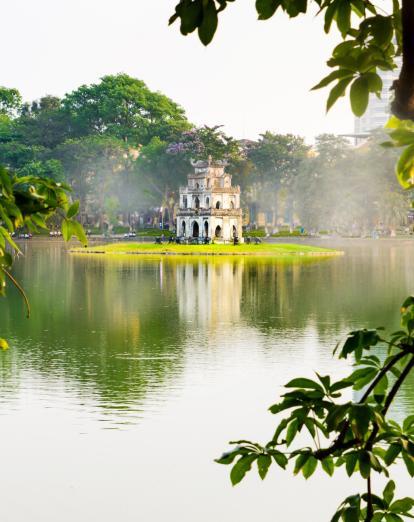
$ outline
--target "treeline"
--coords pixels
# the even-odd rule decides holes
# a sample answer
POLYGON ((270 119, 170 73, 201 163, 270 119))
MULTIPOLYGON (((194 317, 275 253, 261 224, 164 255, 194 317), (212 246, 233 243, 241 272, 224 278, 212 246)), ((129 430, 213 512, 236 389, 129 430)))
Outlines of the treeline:
POLYGON ((138 217, 155 207, 164 209, 164 222, 172 224, 179 186, 185 183, 193 159, 226 159, 235 184, 241 185, 246 217, 252 224, 274 228, 281 224, 292 226, 299 224, 316 229, 349 229, 355 226, 369 228, 380 223, 393 227, 405 219, 409 203, 392 176, 395 152, 375 146, 382 136, 375 135, 362 147, 355 149, 344 139, 328 135, 319 136, 313 149, 300 136, 263 133, 258 140, 236 140, 223 132, 220 127, 196 127, 187 119, 184 109, 163 94, 151 91, 143 82, 123 74, 103 77, 97 84, 84 85, 60 98, 48 95, 31 103, 25 103, 16 89, 0 88, 0 162, 21 175, 28 174, 52 178, 69 184, 80 201, 82 222, 89 227, 103 228, 121 223, 136 226, 138 217))

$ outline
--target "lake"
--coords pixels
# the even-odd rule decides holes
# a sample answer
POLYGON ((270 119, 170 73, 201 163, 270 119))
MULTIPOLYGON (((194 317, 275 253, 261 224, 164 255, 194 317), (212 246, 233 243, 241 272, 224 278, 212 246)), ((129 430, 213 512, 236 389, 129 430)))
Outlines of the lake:
MULTIPOLYGON (((23 244, 24 257, 16 262, 15 273, 29 294, 33 316, 26 320, 21 299, 11 287, 7 300, 0 300, 0 335, 8 339, 12 348, 0 354, 1 499, 0 518, 6 522, 130 522, 140 520, 148 522, 328 522, 338 503, 359 485, 338 473, 333 480, 320 472, 309 481, 273 467, 263 483, 254 471, 235 489, 230 485, 229 468, 212 462, 228 447, 228 441, 245 437, 264 442, 271 438, 276 420, 266 409, 277 400, 286 382, 294 376, 333 372, 338 378, 350 370, 348 363, 335 361, 331 353, 337 341, 353 328, 382 326, 398 328, 400 303, 414 290, 414 240, 360 240, 318 244, 344 249, 344 257, 273 261, 260 258, 201 258, 69 255, 61 242, 33 240, 23 244)), ((414 408, 414 377, 402 391, 393 413, 397 419, 414 408)), ((410 483, 405 472, 396 471, 403 479, 401 494, 409 493, 410 483)))

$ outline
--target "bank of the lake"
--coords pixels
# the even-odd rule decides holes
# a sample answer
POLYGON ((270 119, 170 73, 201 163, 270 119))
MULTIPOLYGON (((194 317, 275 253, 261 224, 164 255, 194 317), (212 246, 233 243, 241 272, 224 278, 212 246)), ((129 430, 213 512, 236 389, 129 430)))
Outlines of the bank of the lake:
POLYGON ((155 255, 221 255, 266 256, 278 257, 287 256, 332 256, 344 254, 342 251, 308 245, 303 245, 284 243, 263 243, 255 245, 242 244, 238 245, 228 244, 219 244, 199 245, 161 244, 133 242, 121 242, 93 246, 85 248, 75 248, 71 249, 71 253, 103 254, 124 255, 122 254, 155 255))

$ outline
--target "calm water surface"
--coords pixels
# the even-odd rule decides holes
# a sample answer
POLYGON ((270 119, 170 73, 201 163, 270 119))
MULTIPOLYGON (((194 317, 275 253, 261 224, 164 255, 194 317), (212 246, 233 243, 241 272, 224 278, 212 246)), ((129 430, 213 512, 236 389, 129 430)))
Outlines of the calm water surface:
MULTIPOLYGON (((227 468, 213 463, 231 439, 246 437, 265 442, 272 434, 274 419, 266 408, 277 399, 286 380, 298 374, 311 376, 314 369, 342 376, 348 367, 331 359, 332 348, 348 330, 361 326, 398 328, 398 307, 406 295, 414 292, 414 241, 343 242, 345 257, 289 263, 247 258, 165 258, 70 256, 59 242, 33 242, 23 245, 25 257, 17 262, 16 273, 29 293, 33 311, 30 321, 25 319, 22 301, 10 288, 9 299, 0 302, 0 333, 11 341, 12 349, 0 355, 0 439, 1 443, 0 520, 7 522, 129 522, 141 520, 151 522, 320 522, 328 520, 340 500, 359 485, 339 475, 332 481, 321 474, 309 482, 274 469, 264 484, 253 474, 237 488, 230 487, 227 468)), ((394 413, 397 418, 414 409, 414 379, 403 391, 394 413)), ((410 484, 403 473, 402 493, 410 493, 410 484)))

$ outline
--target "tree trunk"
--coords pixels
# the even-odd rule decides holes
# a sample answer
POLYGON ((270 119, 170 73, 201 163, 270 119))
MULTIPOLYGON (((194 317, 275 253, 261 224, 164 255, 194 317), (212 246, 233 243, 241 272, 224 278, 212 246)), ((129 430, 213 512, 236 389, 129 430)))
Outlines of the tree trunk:
POLYGON ((399 78, 394 82, 393 87, 395 94, 394 100, 391 107, 392 113, 400 119, 405 119, 414 120, 414 29, 414 0, 402 0, 401 8, 402 26, 402 67, 399 78))

